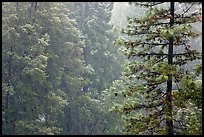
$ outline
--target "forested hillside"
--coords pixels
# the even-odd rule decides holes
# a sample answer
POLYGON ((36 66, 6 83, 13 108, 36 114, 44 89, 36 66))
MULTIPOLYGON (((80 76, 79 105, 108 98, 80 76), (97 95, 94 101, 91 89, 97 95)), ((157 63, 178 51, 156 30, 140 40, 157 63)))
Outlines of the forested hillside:
POLYGON ((171 134, 187 135, 202 134, 202 38, 202 4, 197 2, 180 3, 176 2, 124 2, 120 3, 116 2, 2 2, 2 135, 9 135, 121 135, 125 134, 134 135, 171 134))

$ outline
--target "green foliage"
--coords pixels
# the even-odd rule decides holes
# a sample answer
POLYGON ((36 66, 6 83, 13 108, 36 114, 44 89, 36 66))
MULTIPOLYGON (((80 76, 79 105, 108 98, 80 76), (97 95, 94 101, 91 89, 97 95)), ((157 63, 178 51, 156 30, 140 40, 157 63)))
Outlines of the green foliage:
POLYGON ((112 27, 109 23, 110 19, 110 15, 113 3, 105 2, 76 2, 74 3, 67 3, 66 5, 70 12, 69 17, 73 19, 78 23, 76 25, 81 31, 80 37, 85 45, 83 48, 83 54, 86 65, 87 73, 83 75, 91 81, 81 89, 80 89, 83 93, 83 100, 78 97, 74 100, 73 107, 76 110, 73 112, 65 112, 67 113, 71 113, 70 119, 67 120, 70 124, 72 126, 70 130, 63 134, 109 134, 114 133, 115 123, 113 123, 114 118, 111 118, 109 113, 107 113, 108 105, 107 100, 103 94, 102 91, 110 87, 112 81, 120 77, 120 62, 122 57, 118 54, 117 47, 112 44, 116 38, 111 31, 112 27), (79 116, 73 113, 83 113, 85 116, 79 116), (75 123, 76 119, 80 119, 78 123, 79 124, 75 123), (87 102, 80 101, 82 100, 87 102), (96 102, 100 101, 100 103, 96 102), (83 108, 83 110, 80 109, 83 108))
POLYGON ((2 9, 2 63, 2 87, 3 93, 2 108, 3 134, 24 134, 28 135, 33 134, 38 135, 43 134, 47 135, 60 134, 108 134, 115 133, 115 128, 114 117, 108 117, 113 114, 107 113, 108 107, 107 99, 105 97, 101 98, 103 90, 111 85, 111 82, 120 76, 120 64, 121 58, 118 54, 117 47, 113 47, 113 42, 116 38, 111 31, 112 26, 109 22, 111 15, 111 11, 113 7, 113 3, 106 3, 102 2, 98 3, 44 3, 34 2, 20 3, 17 2, 13 3, 3 3, 2 9))
MULTIPOLYGON (((121 30, 124 37, 116 40, 116 38, 122 34, 118 34, 117 30, 113 33, 113 25, 110 23, 113 6, 113 2, 83 2, 63 3, 25 2, 21 3, 17 2, 2 2, 2 133, 6 135, 52 135, 61 134, 65 135, 70 134, 142 134, 168 134, 166 130, 166 120, 171 120, 170 113, 172 112, 174 123, 174 133, 190 135, 197 134, 201 134, 202 104, 202 82, 200 79, 202 72, 201 54, 197 51, 201 48, 199 44, 200 39, 196 38, 200 35, 194 30, 200 25, 192 25, 196 22, 201 21, 201 15, 197 6, 194 7, 195 11, 189 12, 179 11, 175 13, 173 26, 169 26, 169 21, 172 17, 168 9, 158 6, 162 3, 152 2, 146 4, 138 3, 150 8, 144 15, 134 18, 130 15, 127 19, 127 29, 121 30), (174 54, 173 64, 170 64, 166 61, 169 42, 170 37, 174 39, 174 54), (173 80, 172 101, 173 109, 168 107, 170 103, 166 98, 167 96, 165 83, 169 80, 173 80), (117 45, 125 45, 119 48, 124 54, 128 58, 121 76, 121 65, 125 61, 118 49, 114 44, 115 39, 117 45), (194 42, 199 46, 193 47, 194 42), (187 43, 192 38, 192 43, 187 43), (184 12, 181 16, 180 12, 184 12)), ((143 10, 135 13, 130 7, 131 15, 137 15, 147 10, 143 10)), ((125 14, 118 16, 120 20, 125 14)), ((122 6, 119 10, 123 9, 128 10, 122 6)), ((180 7, 183 4, 177 3, 180 7)))
MULTIPOLYGON (((201 134, 201 128, 200 113, 193 113, 193 111, 199 112, 199 108, 202 106, 201 99, 202 99, 201 92, 202 87, 201 82, 198 77, 201 73, 202 64, 197 61, 201 59, 201 54, 197 48, 193 48, 193 45, 187 43, 188 41, 193 40, 199 36, 199 33, 195 32, 193 23, 200 21, 201 14, 196 11, 188 12, 187 8, 183 8, 184 12, 174 12, 174 17, 170 13, 170 8, 166 5, 164 9, 162 5, 163 3, 152 2, 142 3, 139 2, 135 5, 145 6, 148 8, 145 15, 140 17, 128 17, 127 20, 128 24, 126 29, 122 29, 123 37, 117 40, 117 44, 124 47, 122 51, 127 57, 129 60, 125 66, 121 84, 123 88, 119 88, 115 85, 109 90, 113 90, 112 94, 122 102, 115 104, 111 110, 114 110, 118 112, 122 115, 125 121, 123 133, 126 134, 155 134, 162 135, 169 134, 167 122, 176 120, 178 122, 173 122, 173 134, 201 134), (167 62, 169 45, 173 38, 173 63, 167 62), (197 64, 194 70, 186 66, 190 61, 195 61, 197 64), (170 81, 172 81, 174 90, 169 92, 165 84, 165 82, 168 86, 170 81), (187 109, 188 114, 181 116, 180 111, 187 109), (173 27, 168 21, 174 19, 173 27), (191 103, 192 109, 188 108, 191 103), (172 103, 172 109, 170 106, 172 103), (170 96, 171 102, 169 99, 170 96)), ((192 3, 195 9, 198 8, 192 3)))
POLYGON ((88 66, 92 66, 90 67, 93 68, 93 74, 89 75, 88 74, 89 79, 93 82, 87 86, 92 90, 98 90, 98 92, 102 91, 103 90, 109 86, 112 81, 116 79, 120 76, 119 71, 120 73, 120 62, 121 58, 118 54, 117 47, 113 46, 113 42, 116 38, 111 31, 111 27, 113 27, 109 24, 110 16, 110 12, 112 8, 112 3, 96 3, 98 2, 90 3, 85 3, 81 2, 83 3, 71 3, 67 4, 68 7, 72 13, 70 13, 70 17, 74 19, 78 22, 77 27, 80 28, 81 32, 82 32, 81 36, 86 46, 82 49, 84 49, 84 58, 88 66), (114 66, 111 65, 114 63, 114 66))
POLYGON ((35 2, 25 3, 3 3, 2 21, 2 48, 2 81, 3 99, 2 104, 3 122, 2 127, 3 134, 43 134, 50 135, 63 133, 63 128, 60 123, 64 116, 63 109, 69 105, 69 101, 72 101, 72 96, 69 96, 69 90, 62 83, 74 84, 70 90, 75 94, 73 99, 77 98, 76 94, 83 85, 87 84, 88 80, 87 80, 78 76, 87 71, 84 64, 83 56, 81 55, 83 46, 82 42, 78 36, 79 30, 74 27, 74 23, 61 11, 66 9, 62 7, 62 3, 39 3, 35 2), (66 69, 71 66, 69 73, 68 74, 66 69))

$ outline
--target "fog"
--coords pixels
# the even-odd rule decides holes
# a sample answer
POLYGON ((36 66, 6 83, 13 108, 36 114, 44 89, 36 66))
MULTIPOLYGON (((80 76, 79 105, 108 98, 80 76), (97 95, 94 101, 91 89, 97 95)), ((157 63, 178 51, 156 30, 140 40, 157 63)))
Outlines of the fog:
MULTIPOLYGON (((143 51, 145 47, 139 47, 133 51, 129 51, 128 43, 120 45, 118 41, 127 40, 131 43, 138 39, 142 42, 146 42, 146 35, 131 35, 123 33, 129 29, 130 21, 133 18, 140 20, 147 16, 149 8, 136 5, 134 2, 26 2, 2 2, 2 134, 7 135, 118 135, 129 134, 134 135, 143 134, 147 135, 153 133, 149 129, 145 130, 145 125, 140 126, 136 125, 132 126, 130 120, 142 115, 148 117, 152 110, 128 110, 131 103, 145 103, 147 93, 143 94, 147 85, 139 86, 141 83, 145 84, 145 79, 142 80, 136 79, 136 70, 132 73, 131 67, 140 63, 152 63, 151 59, 147 60, 132 54, 135 51, 143 51), (138 132, 143 127, 144 131, 138 132), (135 93, 130 93, 131 89, 135 93)), ((185 101, 190 103, 195 109, 196 114, 191 114, 196 117, 189 116, 191 121, 181 120, 185 124, 189 124, 193 133, 200 134, 200 102, 200 89, 203 87, 194 81, 197 80, 202 83, 202 69, 198 76, 193 77, 191 81, 195 85, 191 91, 195 91, 195 98, 185 101), (193 118, 197 129, 199 130, 195 130, 191 122, 193 118)), ((202 20, 195 23, 191 23, 192 27, 191 31, 199 32, 199 36, 188 40, 187 45, 202 54, 202 20)), ((188 8, 186 16, 191 16, 194 12, 202 14, 202 4, 197 4, 190 6, 188 4, 175 2, 175 15, 183 13, 188 8)), ((201 59, 194 59, 181 66, 183 72, 187 70, 194 74, 194 69, 196 65, 202 67, 201 59)), ((185 46, 174 46, 173 54, 186 52, 185 46)), ((159 9, 169 9, 170 2, 163 2, 165 3, 155 6, 159 9)), ((182 106, 177 117, 179 121, 184 108, 186 113, 195 111, 182 106)), ((156 47, 147 52, 158 52, 161 48, 156 47)), ((166 90, 166 81, 159 85, 166 90)), ((174 81, 172 90, 179 90, 174 81)), ((191 134, 184 130, 177 130, 181 134, 186 133, 191 134)), ((164 53, 169 53, 166 45, 164 53)), ((158 134, 163 134, 163 131, 158 130, 158 134)), ((161 61, 167 63, 167 58, 161 61)), ((154 30, 153 26, 147 31, 154 30)), ((165 123, 161 121, 163 129, 165 123)), ((139 23, 133 26, 137 28, 139 23)), ((146 75, 146 71, 140 75, 146 75)), ((184 84, 183 89, 187 90, 184 84)), ((159 42, 157 39, 153 42, 159 42)))

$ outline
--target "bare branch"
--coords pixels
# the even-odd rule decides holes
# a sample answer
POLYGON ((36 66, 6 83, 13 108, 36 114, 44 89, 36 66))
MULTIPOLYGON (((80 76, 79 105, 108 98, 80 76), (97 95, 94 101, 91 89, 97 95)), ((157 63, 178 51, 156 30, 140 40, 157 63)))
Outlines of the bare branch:
POLYGON ((191 3, 191 4, 186 10, 182 10, 184 11, 181 15, 183 18, 183 15, 189 11, 193 5, 193 3, 191 3))

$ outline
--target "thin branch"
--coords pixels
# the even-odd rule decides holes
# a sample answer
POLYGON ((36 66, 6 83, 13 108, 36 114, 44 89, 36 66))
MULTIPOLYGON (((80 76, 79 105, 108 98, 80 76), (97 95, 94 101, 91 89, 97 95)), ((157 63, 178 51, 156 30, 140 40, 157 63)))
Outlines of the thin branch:
POLYGON ((178 15, 174 17, 176 18, 174 19, 188 19, 193 17, 191 16, 186 16, 182 17, 179 15, 178 15))
POLYGON ((188 52, 184 53, 177 53, 172 55, 176 56, 180 56, 189 54, 193 54, 202 55, 202 53, 191 53, 188 52))
POLYGON ((128 30, 127 32, 123 32, 124 34, 133 35, 145 35, 143 34, 149 35, 147 34, 154 35, 159 35, 161 33, 154 32, 142 31, 138 32, 140 31, 137 32, 137 31, 133 33, 128 33, 128 31, 135 31, 133 30, 128 30))
POLYGON ((167 55, 169 54, 157 53, 138 53, 138 55, 159 55, 162 56, 167 55))
POLYGON ((157 2, 150 4, 146 4, 138 3, 139 2, 135 3, 141 6, 154 6, 159 5, 165 2, 157 2))
POLYGON ((157 61, 155 64, 161 61, 161 60, 165 60, 163 59, 167 58, 167 55, 157 61))
POLYGON ((174 46, 182 45, 186 44, 184 42, 182 43, 175 43, 174 46))
POLYGON ((184 24, 191 23, 195 23, 197 21, 190 20, 188 21, 176 21, 173 23, 178 24, 184 24))
POLYGON ((148 43, 142 42, 144 43, 136 43, 138 44, 151 45, 159 45, 157 46, 164 45, 168 45, 168 43, 148 43))
POLYGON ((155 47, 156 46, 165 46, 169 44, 170 43, 155 43, 141 42, 142 43, 138 42, 134 41, 136 42, 130 42, 132 43, 126 42, 124 42, 131 46, 135 47, 137 45, 148 45, 153 46, 151 48, 155 47))
POLYGON ((184 11, 181 15, 183 18, 183 15, 189 11, 193 5, 193 3, 191 3, 191 5, 185 10, 184 11))
POLYGON ((137 28, 138 27, 148 27, 162 25, 168 25, 170 23, 166 22, 162 22, 153 24, 147 25, 134 26, 137 28))
MULTIPOLYGON (((137 55, 133 54, 132 56, 139 56, 152 55, 158 55, 156 56, 160 55, 158 56, 164 56, 164 55, 168 56, 168 54, 164 53, 138 53, 137 55)), ((190 53, 185 52, 187 53, 178 53, 172 55, 174 56, 179 56, 188 54, 190 53)), ((202 53, 193 53, 195 54, 202 55, 202 53)), ((161 59, 167 58, 165 57, 161 59)))

